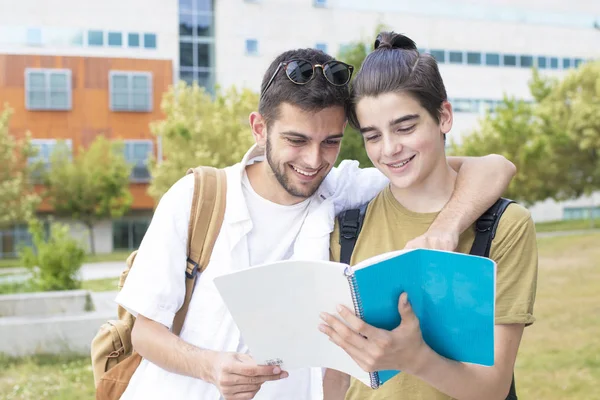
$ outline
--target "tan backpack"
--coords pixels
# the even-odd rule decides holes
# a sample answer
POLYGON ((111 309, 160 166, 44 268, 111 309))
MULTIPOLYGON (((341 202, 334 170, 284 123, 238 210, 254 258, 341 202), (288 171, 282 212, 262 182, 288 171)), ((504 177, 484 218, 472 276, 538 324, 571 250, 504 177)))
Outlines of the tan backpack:
MULTIPOLYGON (((176 335, 180 334, 192 294, 197 274, 202 272, 208 263, 224 217, 226 198, 226 178, 224 170, 206 167, 191 168, 187 173, 194 173, 195 183, 188 233, 188 256, 186 266, 186 291, 184 303, 174 318, 173 331, 176 335)), ((97 400, 118 400, 124 392, 133 374, 143 358, 132 348, 131 333, 135 320, 134 316, 119 306, 116 320, 111 320, 102 325, 91 344, 91 355, 97 400)), ((118 288, 121 290, 138 251, 134 251, 126 260, 126 268, 121 275, 118 288)))

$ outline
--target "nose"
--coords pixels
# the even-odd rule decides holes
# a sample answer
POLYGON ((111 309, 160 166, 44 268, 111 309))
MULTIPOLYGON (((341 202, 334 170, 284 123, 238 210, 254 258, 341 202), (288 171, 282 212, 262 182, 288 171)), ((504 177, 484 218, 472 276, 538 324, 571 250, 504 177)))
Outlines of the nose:
POLYGON ((321 146, 317 143, 313 144, 315 145, 307 146, 303 159, 306 168, 317 169, 322 165, 322 150, 321 146))
POLYGON ((403 147, 399 138, 394 135, 384 133, 382 138, 383 140, 383 146, 382 150, 384 158, 391 159, 397 154, 401 152, 403 147))

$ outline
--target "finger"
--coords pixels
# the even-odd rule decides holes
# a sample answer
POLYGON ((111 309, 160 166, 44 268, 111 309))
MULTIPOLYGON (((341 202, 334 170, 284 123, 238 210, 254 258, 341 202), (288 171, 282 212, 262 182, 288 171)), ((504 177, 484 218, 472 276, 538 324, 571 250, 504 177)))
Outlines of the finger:
MULTIPOLYGON (((368 324, 364 321, 355 315, 351 310, 344 306, 340 305, 337 310, 340 315, 348 324, 354 331, 358 333, 367 338, 374 336, 377 333, 378 329, 368 324)), ((339 320, 333 318, 337 321, 339 320)))
POLYGON ((273 375, 274 374, 255 376, 248 376, 240 374, 232 374, 231 379, 229 382, 229 386, 246 385, 248 384, 253 385, 260 385, 268 381, 274 381, 287 378, 290 375, 284 371, 279 374, 273 375))
POLYGON ((256 395, 258 391, 251 391, 249 392, 237 393, 226 398, 226 400, 249 400, 253 399, 256 395))
POLYGON ((231 369, 228 372, 239 375, 248 376, 262 376, 271 375, 278 376, 282 372, 280 366, 273 366, 259 365, 253 360, 242 357, 237 359, 241 362, 230 364, 231 369))
MULTIPOLYGON (((355 360, 360 367, 364 370, 370 372, 368 365, 370 365, 368 358, 369 354, 367 350, 358 348, 346 341, 334 330, 330 326, 326 325, 321 325, 319 328, 322 332, 326 334, 332 342, 344 350, 351 358, 355 360)), ((352 333, 358 336, 363 340, 366 340, 358 335, 357 333, 352 333)))
POLYGON ((233 395, 239 393, 252 392, 256 392, 260 389, 260 385, 254 385, 247 384, 243 385, 226 386, 222 388, 222 394, 225 395, 233 395))
POLYGON ((364 348, 366 344, 365 336, 361 336, 357 329, 351 328, 345 324, 337 318, 327 313, 322 313, 321 318, 325 323, 327 327, 331 328, 331 330, 326 329, 323 333, 330 332, 334 332, 344 340, 344 341, 349 343, 358 348, 364 348))
POLYGON ((399 298, 398 309, 402 320, 401 324, 404 323, 409 323, 415 321, 417 318, 408 300, 408 296, 407 292, 403 292, 399 298))

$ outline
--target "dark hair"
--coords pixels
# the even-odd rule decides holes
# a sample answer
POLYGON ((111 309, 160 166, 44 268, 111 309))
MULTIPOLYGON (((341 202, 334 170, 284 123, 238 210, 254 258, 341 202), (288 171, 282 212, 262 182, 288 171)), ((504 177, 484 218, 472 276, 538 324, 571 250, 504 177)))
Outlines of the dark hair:
POLYGON ((377 96, 385 93, 396 92, 404 92, 413 96, 428 112, 435 121, 439 122, 442 103, 447 100, 446 90, 435 59, 430 54, 419 54, 415 42, 406 36, 392 32, 382 32, 377 37, 374 44, 374 50, 365 59, 360 70, 357 74, 352 87, 352 103, 349 114, 349 123, 359 129, 359 123, 356 116, 355 107, 360 99, 367 96, 377 96))
POLYGON ((296 84, 289 80, 283 68, 280 69, 268 90, 264 92, 265 87, 277 69, 280 63, 294 59, 304 59, 313 64, 322 64, 334 58, 319 50, 313 49, 298 49, 284 52, 277 57, 271 64, 264 75, 261 86, 261 97, 259 103, 259 113, 265 118, 267 125, 278 118, 281 103, 288 103, 309 112, 315 112, 333 106, 340 106, 347 110, 349 104, 350 94, 348 85, 340 86, 334 86, 326 80, 320 68, 316 70, 316 75, 309 83, 302 85, 296 84))

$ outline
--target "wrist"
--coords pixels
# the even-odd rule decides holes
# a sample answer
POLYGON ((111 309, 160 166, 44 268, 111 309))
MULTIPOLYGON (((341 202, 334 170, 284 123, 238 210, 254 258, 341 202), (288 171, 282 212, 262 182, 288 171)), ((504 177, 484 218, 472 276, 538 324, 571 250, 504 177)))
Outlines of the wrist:
POLYGON ((202 349, 195 359, 196 361, 196 366, 193 370, 197 371, 196 378, 212 384, 215 380, 214 366, 216 365, 217 352, 212 350, 202 349))
POLYGON ((432 361, 432 357, 436 354, 423 340, 420 345, 417 347, 416 352, 410 367, 406 372, 418 377, 422 376, 430 365, 432 361))

